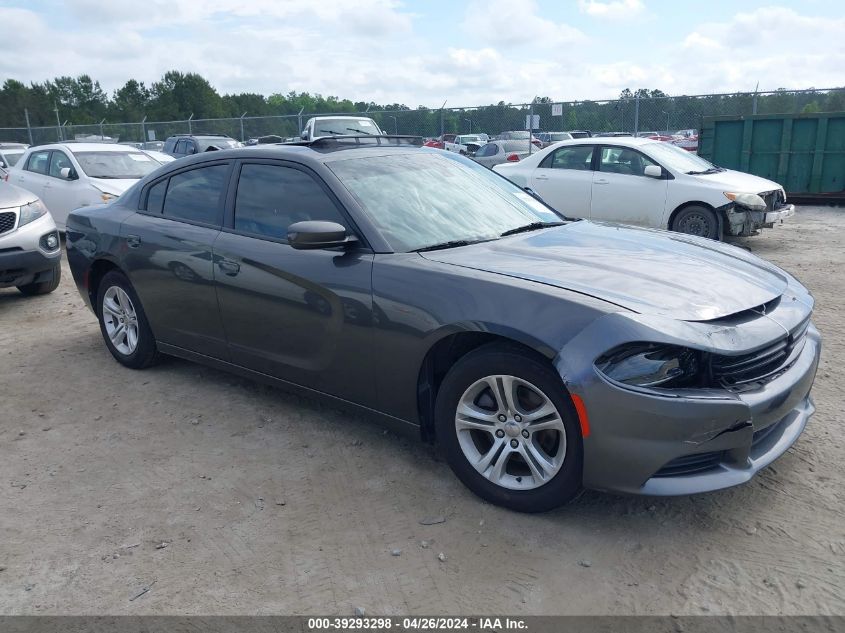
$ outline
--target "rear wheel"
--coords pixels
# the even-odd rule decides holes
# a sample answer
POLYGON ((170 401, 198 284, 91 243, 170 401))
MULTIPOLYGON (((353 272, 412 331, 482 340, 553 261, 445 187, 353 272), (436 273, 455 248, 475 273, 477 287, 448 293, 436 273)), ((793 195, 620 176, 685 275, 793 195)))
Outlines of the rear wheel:
POLYGON ((154 364, 159 358, 154 338, 139 299, 128 279, 119 271, 111 271, 104 276, 100 283, 97 298, 97 310, 101 332, 107 347, 115 359, 122 364, 133 369, 140 369, 154 364))
POLYGON ((581 437, 575 413, 561 380, 545 362, 518 348, 489 344, 458 360, 443 380, 436 401, 436 432, 450 466, 461 481, 477 494, 490 502, 522 512, 542 512, 561 505, 572 499, 580 489, 582 469, 581 437))
POLYGON ((671 226, 671 230, 678 232, 717 240, 721 238, 720 226, 717 215, 713 210, 703 206, 693 205, 684 208, 676 214, 671 226))
POLYGON ((28 296, 46 294, 54 291, 59 285, 61 278, 61 265, 57 264, 52 270, 52 280, 36 283, 32 283, 20 286, 17 287, 20 292, 28 296))

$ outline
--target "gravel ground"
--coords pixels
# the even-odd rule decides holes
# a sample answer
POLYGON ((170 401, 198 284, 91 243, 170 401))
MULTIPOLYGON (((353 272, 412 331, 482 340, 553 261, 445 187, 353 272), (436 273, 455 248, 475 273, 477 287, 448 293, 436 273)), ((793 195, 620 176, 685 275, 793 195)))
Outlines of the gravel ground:
POLYGON ((107 354, 93 315, 84 308, 67 270, 59 290, 45 297, 25 298, 12 289, 0 293, 0 614, 352 614, 357 606, 372 614, 475 613, 550 614, 845 614, 845 450, 841 433, 845 413, 845 374, 840 363, 845 342, 844 209, 803 206, 790 223, 737 243, 791 271, 814 292, 825 349, 814 392, 818 411, 796 446, 749 484, 732 490, 686 498, 628 498, 588 492, 567 507, 545 515, 520 515, 485 504, 466 490, 430 447, 389 434, 367 419, 336 410, 330 406, 176 359, 141 373, 122 368, 107 354), (420 524, 427 518, 446 519, 433 525, 420 524))

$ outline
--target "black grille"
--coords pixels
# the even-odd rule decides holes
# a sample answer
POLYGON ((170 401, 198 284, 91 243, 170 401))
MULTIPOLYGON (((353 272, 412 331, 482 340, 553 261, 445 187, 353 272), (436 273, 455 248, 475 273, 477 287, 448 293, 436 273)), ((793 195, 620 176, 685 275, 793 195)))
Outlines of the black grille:
POLYGON ((0 215, 0 234, 7 232, 13 229, 16 223, 16 213, 12 212, 2 212, 0 215))
POLYGON ((724 458, 725 451, 716 451, 689 455, 677 458, 669 462, 660 469, 653 477, 674 477, 690 475, 707 471, 717 467, 724 458))
POLYGON ((760 381, 771 380, 790 366, 794 359, 803 347, 809 323, 808 318, 794 329, 789 335, 778 340, 766 347, 751 353, 737 356, 726 356, 720 355, 711 357, 711 369, 714 379, 724 387, 733 388, 760 381))

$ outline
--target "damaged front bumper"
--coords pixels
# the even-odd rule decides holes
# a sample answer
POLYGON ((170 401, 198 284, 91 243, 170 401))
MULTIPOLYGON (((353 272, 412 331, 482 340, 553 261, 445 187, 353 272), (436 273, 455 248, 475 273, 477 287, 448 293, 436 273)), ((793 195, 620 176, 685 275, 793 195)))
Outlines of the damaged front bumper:
POLYGON ((775 210, 753 211, 732 203, 723 207, 727 221, 724 228, 726 234, 734 236, 749 236, 756 235, 761 228, 772 228, 774 224, 794 215, 795 211, 793 204, 784 204, 775 210))

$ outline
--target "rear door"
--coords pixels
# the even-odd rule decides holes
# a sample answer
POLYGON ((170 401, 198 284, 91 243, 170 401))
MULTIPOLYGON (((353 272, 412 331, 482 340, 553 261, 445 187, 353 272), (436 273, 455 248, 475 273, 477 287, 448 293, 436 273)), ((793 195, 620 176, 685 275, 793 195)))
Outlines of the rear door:
POLYGON ((646 166, 658 164, 642 153, 629 147, 607 145, 600 148, 597 163, 597 170, 593 175, 593 182, 590 219, 598 221, 604 221, 657 228, 667 228, 662 225, 666 201, 668 180, 644 176, 644 170, 646 166))
POLYGON ((590 207, 593 177, 592 165, 595 146, 586 144, 560 147, 549 154, 532 173, 529 180, 530 186, 545 202, 560 212, 570 217, 583 218, 590 218, 590 207))
POLYGON ((152 183, 141 194, 141 209, 124 221, 120 231, 124 249, 123 265, 140 298, 157 341, 211 357, 226 360, 228 355, 215 289, 212 247, 219 235, 223 217, 223 210, 232 163, 228 161, 216 161, 184 169, 152 183))
POLYGON ((296 250, 287 243, 287 227, 305 219, 337 222, 356 233, 348 215, 323 181, 314 173, 295 163, 258 159, 241 162, 236 186, 228 204, 227 225, 214 247, 218 295, 232 362, 287 381, 372 406, 375 396, 372 375, 372 302, 371 279, 374 254, 363 245, 349 250, 296 250))

